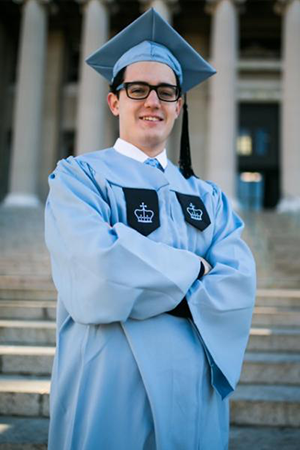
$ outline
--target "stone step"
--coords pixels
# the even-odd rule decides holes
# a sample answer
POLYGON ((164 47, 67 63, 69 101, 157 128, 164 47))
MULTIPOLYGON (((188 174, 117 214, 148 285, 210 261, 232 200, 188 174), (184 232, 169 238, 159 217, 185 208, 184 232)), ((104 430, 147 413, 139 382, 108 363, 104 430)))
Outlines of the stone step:
MULTIPOLYGON (((239 385, 236 391, 231 398, 231 422, 235 425, 248 425, 294 427, 300 427, 300 387, 289 386, 239 385)), ((50 379, 0 376, 0 414, 10 416, 23 416, 48 417, 49 413, 49 401, 50 379)))
MULTIPOLYGON (((43 320, 0 320, 0 343, 5 344, 22 344, 45 345, 55 345, 55 322, 43 320)), ((278 328, 263 328, 257 327, 251 329, 251 333, 247 349, 251 351, 293 352, 300 353, 300 329, 278 328)))
POLYGON ((45 276, 50 276, 51 272, 51 265, 49 260, 20 260, 10 259, 0 259, 0 275, 19 276, 27 275, 30 276, 34 275, 45 276))
POLYGON ((231 397, 231 421, 233 425, 254 426, 270 426, 293 427, 300 427, 300 387, 288 386, 245 385, 239 385, 237 389, 231 397))
POLYGON ((232 426, 230 430, 230 437, 229 450, 299 450, 300 434, 300 429, 292 428, 270 427, 242 427, 232 426))
POLYGON ((295 307, 300 308, 300 289, 258 289, 256 297, 256 306, 272 306, 295 307))
MULTIPOLYGON (((0 300, 0 317, 3 319, 17 318, 22 319, 44 319, 55 320, 56 301, 52 300, 0 300)), ((279 326, 300 327, 300 308, 268 307, 264 307, 260 306, 255 308, 252 325, 259 326, 279 326)))
POLYGON ((300 329, 286 328, 270 328, 255 327, 251 328, 250 337, 247 348, 248 351, 270 352, 289 352, 300 353, 300 329))
POLYGON ((33 265, 28 265, 23 267, 4 265, 6 266, 0 266, 0 277, 11 277, 9 278, 16 277, 27 277, 31 278, 34 273, 34 277, 38 277, 48 279, 46 280, 51 280, 51 267, 43 266, 37 266, 33 265))
POLYGON ((30 300, 0 300, 0 319, 29 319, 33 320, 38 319, 51 320, 55 320, 56 314, 56 301, 44 300, 28 301, 30 300))
POLYGON ((49 417, 49 402, 50 378, 31 378, 12 376, 8 376, 0 375, 0 415, 13 416, 24 416, 45 417, 49 417))
POLYGON ((48 300, 52 301, 56 300, 57 296, 56 290, 53 285, 50 289, 48 286, 42 286, 38 289, 33 287, 24 289, 25 288, 12 288, 7 286, 0 288, 0 301, 3 300, 48 300))
MULTIPOLYGON (((241 383, 262 384, 275 384, 296 385, 300 385, 300 354, 268 353, 256 353, 246 352, 241 378, 241 383)), ((28 346, 0 345, 0 352, 1 370, 3 374, 17 374, 50 375, 52 367, 55 351, 55 347, 43 346, 28 346)))
MULTIPOLYGON (((282 290, 298 290, 300 285, 300 266, 296 275, 287 274, 283 276, 281 271, 276 271, 272 268, 272 276, 268 276, 262 271, 258 268, 258 278, 257 282, 260 289, 274 289, 274 288, 282 290)), ((299 301, 298 304, 299 306, 299 301)))
POLYGON ((1 252, 0 261, 0 265, 23 266, 27 264, 44 265, 50 264, 50 257, 48 251, 46 250, 42 253, 17 253, 12 251, 6 254, 1 252))
POLYGON ((35 276, 31 275, 0 275, 0 287, 1 289, 9 287, 15 289, 39 289, 43 290, 47 289, 49 290, 54 287, 52 279, 50 274, 45 276, 39 275, 35 276))
POLYGON ((11 262, 6 262, 0 261, 0 275, 10 275, 17 276, 26 274, 30 276, 34 274, 35 275, 51 275, 51 265, 48 261, 47 263, 41 262, 17 262, 19 263, 11 262))
MULTIPOLYGON (((22 319, 46 319, 55 320, 55 315, 56 301, 50 300, 0 300, 0 317, 3 319, 17 318, 22 319)), ((255 308, 252 324, 256 326, 283 326, 300 327, 300 308, 268 307, 259 306, 255 308)))
POLYGON ((45 345, 55 345, 55 322, 51 321, 10 320, 0 320, 0 344, 22 344, 45 345))
POLYGON ((300 385, 300 354, 270 353, 255 353, 247 352, 245 355, 242 373, 241 376, 241 383, 262 384, 275 384, 296 385, 300 385))
MULTIPOLYGON (((300 308, 292 308, 269 306, 265 307, 261 306, 257 306, 254 311, 252 323, 253 326, 266 326, 281 327, 300 327, 300 308)), ((0 312, 1 315, 1 309, 0 312)))
MULTIPOLYGON (((24 277, 17 282, 13 276, 0 277, 0 300, 56 300, 57 294, 54 285, 49 277, 45 277, 46 281, 45 283, 42 282, 43 278, 39 277, 32 278, 24 277)), ((260 289, 257 291, 256 306, 260 306, 264 307, 269 306, 273 307, 300 308, 300 290, 282 289, 260 289)))
MULTIPOLYGON (((242 427, 232 426, 230 430, 230 437, 229 450, 251 450, 255 449, 260 450, 299 450, 300 430, 293 428, 265 427, 242 427)), ((0 438, 1 450, 47 450, 47 441, 48 435, 49 419, 45 418, 17 417, 6 417, 0 417, 0 438)))
POLYGON ((47 445, 49 422, 49 418, 39 418, 2 416, 0 419, 0 446, 1 450, 47 450, 47 445))
MULTIPOLYGON (((273 384, 300 385, 300 354, 262 353, 246 353, 241 379, 241 383, 262 384, 273 384)), ((0 350, 1 371, 3 374, 44 375, 50 375, 52 367, 55 351, 55 347, 35 346, 23 346, 1 345, 0 350)))
POLYGON ((53 359, 55 352, 55 347, 43 346, 22 346, 0 345, 0 365, 2 374, 34 375, 50 375, 52 369, 53 359))

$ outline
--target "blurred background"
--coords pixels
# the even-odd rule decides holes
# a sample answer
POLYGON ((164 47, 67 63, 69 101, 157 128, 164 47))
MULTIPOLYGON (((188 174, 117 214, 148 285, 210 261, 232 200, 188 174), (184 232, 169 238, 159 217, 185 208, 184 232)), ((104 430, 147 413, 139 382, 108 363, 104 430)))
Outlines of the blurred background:
MULTIPOLYGON (((199 177, 216 181, 232 199, 239 200, 243 208, 266 209, 279 207, 283 210, 300 207, 300 154, 299 150, 300 132, 299 126, 300 108, 300 43, 299 0, 238 0, 234 1, 204 0, 135 1, 117 0, 0 0, 0 104, 0 198, 11 204, 19 203, 34 204, 37 199, 44 201, 47 194, 47 176, 58 160, 67 156, 100 149, 112 145, 118 134, 118 123, 108 111, 106 103, 107 83, 83 62, 86 57, 152 5, 162 14, 189 43, 214 65, 219 74, 189 93, 190 129, 194 165, 199 177)), ((167 147, 172 160, 178 161, 180 123, 167 147)))
MULTIPOLYGON (((194 169, 198 176, 219 183, 247 224, 243 235, 255 255, 259 288, 251 335, 240 386, 232 402, 232 431, 231 449, 298 449, 300 440, 300 121, 300 0, 0 0, 0 369, 0 448, 45 449, 48 421, 49 379, 55 344, 55 291, 51 281, 49 258, 43 241, 43 207, 48 191, 47 177, 61 158, 110 147, 118 136, 118 122, 109 112, 106 103, 108 84, 84 62, 85 58, 153 5, 191 45, 216 68, 218 74, 188 93, 192 156, 194 169)), ((179 156, 181 118, 179 118, 167 147, 170 159, 177 163, 179 156)))

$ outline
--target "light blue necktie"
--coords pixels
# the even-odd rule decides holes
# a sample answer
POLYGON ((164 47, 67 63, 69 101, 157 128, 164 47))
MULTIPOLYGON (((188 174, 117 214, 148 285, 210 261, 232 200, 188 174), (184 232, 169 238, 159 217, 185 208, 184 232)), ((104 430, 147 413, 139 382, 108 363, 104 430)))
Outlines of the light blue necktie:
POLYGON ((155 158, 148 158, 144 163, 152 167, 157 168, 163 172, 164 172, 164 170, 162 166, 159 161, 155 158))

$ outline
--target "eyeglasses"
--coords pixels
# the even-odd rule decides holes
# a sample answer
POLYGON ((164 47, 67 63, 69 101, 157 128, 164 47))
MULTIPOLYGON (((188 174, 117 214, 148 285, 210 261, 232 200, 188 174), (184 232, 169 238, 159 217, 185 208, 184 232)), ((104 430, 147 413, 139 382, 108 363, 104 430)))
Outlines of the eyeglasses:
POLYGON ((154 90, 161 101, 169 102, 173 102, 177 101, 180 96, 181 92, 179 87, 174 85, 164 83, 157 85, 151 85, 145 82, 125 82, 118 86, 117 90, 125 89, 127 96, 131 99, 138 100, 142 100, 147 98, 152 90, 154 90))

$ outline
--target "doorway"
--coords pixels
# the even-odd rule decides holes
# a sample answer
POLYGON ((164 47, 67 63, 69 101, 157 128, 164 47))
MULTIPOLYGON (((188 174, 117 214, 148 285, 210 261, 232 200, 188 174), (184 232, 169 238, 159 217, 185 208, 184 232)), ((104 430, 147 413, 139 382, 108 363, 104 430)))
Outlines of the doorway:
POLYGON ((237 195, 243 209, 258 209, 275 208, 280 197, 279 137, 279 108, 278 104, 257 104, 241 103, 239 106, 239 121, 237 142, 238 172, 237 195))

